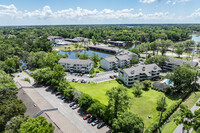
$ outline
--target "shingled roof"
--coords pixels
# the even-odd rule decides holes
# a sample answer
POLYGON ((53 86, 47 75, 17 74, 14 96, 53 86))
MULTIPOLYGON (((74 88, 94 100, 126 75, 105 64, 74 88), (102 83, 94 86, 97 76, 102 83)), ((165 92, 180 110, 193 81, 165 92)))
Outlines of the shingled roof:
POLYGON ((81 64, 90 65, 88 64, 93 63, 93 61, 92 61, 88 59, 88 60, 74 59, 65 58, 61 58, 58 62, 58 63, 67 64, 73 65, 76 64, 81 64))
POLYGON ((123 69, 125 73, 127 73, 128 76, 134 76, 139 75, 143 73, 147 75, 147 76, 151 76, 150 72, 155 71, 161 71, 161 68, 159 67, 155 64, 150 64, 146 65, 140 65, 133 67, 125 69, 123 69))
POLYGON ((193 66, 195 66, 199 64, 196 62, 183 60, 174 58, 167 58, 167 61, 165 62, 172 64, 174 64, 180 66, 183 64, 188 63, 192 65, 193 66))

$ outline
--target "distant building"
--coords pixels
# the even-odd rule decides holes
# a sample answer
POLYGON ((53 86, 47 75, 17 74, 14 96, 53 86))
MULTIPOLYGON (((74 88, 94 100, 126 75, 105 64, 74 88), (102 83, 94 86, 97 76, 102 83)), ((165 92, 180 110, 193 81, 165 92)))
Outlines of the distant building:
POLYGON ((81 42, 88 41, 88 39, 83 37, 77 37, 72 39, 68 38, 65 38, 65 41, 67 41, 75 43, 81 42))
POLYGON ((117 46, 125 46, 127 44, 123 41, 112 41, 108 40, 107 42, 110 44, 117 46))
POLYGON ((167 58, 167 60, 163 66, 162 67, 163 71, 173 71, 174 69, 174 67, 180 66, 187 63, 193 65, 191 66, 196 66, 199 64, 196 62, 183 60, 179 59, 171 58, 167 58))
POLYGON ((93 66, 93 61, 92 61, 88 59, 89 60, 74 59, 65 58, 61 58, 58 63, 64 66, 66 70, 66 71, 73 72, 87 73, 91 72, 89 71, 92 70, 94 65, 93 66))
POLYGON ((52 42, 55 42, 55 39, 63 39, 63 37, 59 36, 48 36, 48 38, 46 38, 52 42))
POLYGON ((133 86, 135 81, 139 81, 148 80, 157 79, 159 76, 159 74, 161 70, 162 69, 155 64, 150 64, 148 65, 138 65, 130 68, 124 69, 119 71, 119 79, 124 82, 125 85, 129 86, 133 86))

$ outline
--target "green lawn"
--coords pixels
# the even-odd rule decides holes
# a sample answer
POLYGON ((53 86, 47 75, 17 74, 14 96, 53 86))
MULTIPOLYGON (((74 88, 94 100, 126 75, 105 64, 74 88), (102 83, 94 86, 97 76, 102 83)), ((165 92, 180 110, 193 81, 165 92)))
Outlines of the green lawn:
MULTIPOLYGON (((133 96, 132 91, 130 88, 128 91, 129 96, 131 96, 131 105, 130 110, 133 112, 137 114, 144 120, 145 126, 146 127, 150 126, 150 124, 154 122, 154 120, 158 117, 159 112, 156 110, 157 100, 160 96, 164 96, 164 94, 160 92, 154 90, 144 91, 143 92, 142 96, 137 98, 133 96), (152 118, 148 119, 149 114, 152 118)), ((105 95, 106 91, 110 89, 119 85, 119 84, 117 81, 113 80, 114 81, 110 81, 99 83, 90 83, 92 84, 76 83, 72 82, 70 83, 74 88, 78 89, 83 92, 89 95, 98 100, 102 103, 106 105, 108 101, 107 100, 107 96, 105 95)), ((166 101, 168 105, 167 107, 170 107, 174 102, 175 104, 176 100, 171 100, 168 98, 167 97, 166 101)))
MULTIPOLYGON (((175 112, 174 113, 169 119, 167 123, 163 125, 162 129, 162 133, 170 133, 174 131, 177 126, 173 120, 178 114, 178 111, 179 109, 175 112)), ((190 108, 192 108, 192 107, 200 97, 200 92, 196 92, 196 95, 193 93, 181 104, 186 105, 190 108)))
POLYGON ((70 51, 81 50, 85 50, 85 48, 84 47, 80 48, 79 47, 77 48, 76 49, 74 45, 70 45, 72 46, 59 46, 53 47, 62 51, 67 51, 72 50, 70 51), (69 49, 69 47, 70 47, 70 48, 69 49))

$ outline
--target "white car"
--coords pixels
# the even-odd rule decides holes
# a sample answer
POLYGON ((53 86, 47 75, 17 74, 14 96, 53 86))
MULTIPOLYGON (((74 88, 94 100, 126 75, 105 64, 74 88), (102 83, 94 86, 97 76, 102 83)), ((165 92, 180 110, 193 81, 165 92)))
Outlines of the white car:
POLYGON ((74 104, 76 105, 72 106, 72 109, 77 109, 79 106, 79 104, 74 104))

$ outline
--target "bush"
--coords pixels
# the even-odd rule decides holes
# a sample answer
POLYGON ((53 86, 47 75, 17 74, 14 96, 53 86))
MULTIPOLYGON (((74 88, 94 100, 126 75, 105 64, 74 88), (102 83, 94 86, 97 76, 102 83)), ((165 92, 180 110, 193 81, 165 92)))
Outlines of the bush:
MULTIPOLYGON (((162 109, 164 98, 165 97, 159 97, 157 101, 157 105, 156 109, 159 111, 163 110, 162 109)), ((165 109, 167 105, 167 104, 165 99, 164 109, 165 109)))
POLYGON ((31 82, 29 78, 24 78, 24 81, 26 81, 30 83, 31 82))
POLYGON ((92 102, 93 104, 94 102, 91 96, 87 94, 84 94, 84 92, 79 100, 78 98, 78 101, 80 108, 84 109, 82 110, 86 110, 91 106, 92 102))
POLYGON ((172 92, 172 88, 171 87, 167 87, 164 89, 164 93, 168 95, 170 95, 172 92))

